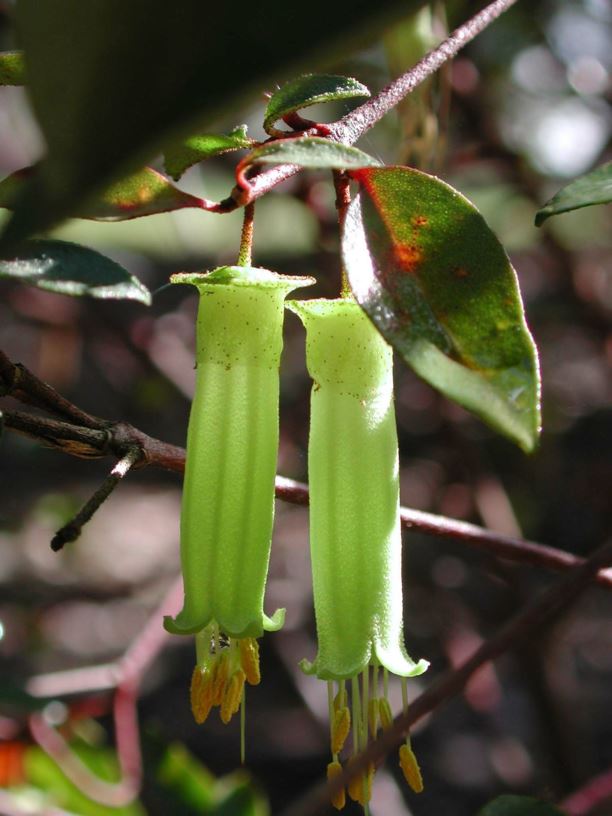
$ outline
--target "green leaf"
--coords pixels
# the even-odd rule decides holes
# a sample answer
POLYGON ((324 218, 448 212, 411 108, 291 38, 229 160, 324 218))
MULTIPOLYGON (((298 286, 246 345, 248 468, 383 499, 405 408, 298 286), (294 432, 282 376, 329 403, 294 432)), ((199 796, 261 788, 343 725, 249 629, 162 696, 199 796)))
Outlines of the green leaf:
POLYGON ((266 0, 257 6, 257 19, 242 15, 234 3, 209 3, 193 0, 170 3, 165 0, 57 0, 46 4, 35 0, 19 0, 15 8, 17 34, 26 58, 29 94, 48 149, 48 156, 20 202, 3 235, 3 248, 66 218, 89 195, 144 165, 171 141, 201 130, 217 117, 231 113, 241 101, 252 100, 280 73, 298 72, 304 64, 335 59, 338 45, 348 41, 352 47, 373 39, 395 19, 422 5, 422 0, 334 0, 310 0, 306 4, 266 0))
POLYGON ((563 812, 551 804, 538 800, 534 798, 514 795, 502 795, 486 805, 483 809, 479 811, 478 816, 564 816, 563 812))
MULTIPOLYGON (((177 188, 161 174, 150 168, 145 168, 113 184, 101 193, 84 201, 71 213, 71 217, 100 221, 123 221, 150 215, 187 208, 205 208, 204 201, 177 188)), ((20 170, 0 181, 0 207, 11 209, 26 185, 36 171, 36 167, 28 167, 20 170)))
POLYGON ((0 52, 0 85, 7 86, 20 86, 24 84, 25 78, 25 67, 22 52, 18 51, 0 52))
POLYGON ((290 81, 272 94, 267 106, 263 124, 265 131, 271 135, 278 135, 283 132, 275 129, 273 125, 282 118, 301 109, 320 103, 337 101, 350 98, 362 98, 369 97, 370 93, 367 87, 353 78, 344 76, 325 74, 306 74, 290 81))
POLYGON ((54 240, 33 240, 22 245, 19 255, 12 258, 0 259, 0 276, 56 293, 74 296, 89 296, 101 299, 132 299, 150 306, 151 298, 149 290, 132 274, 115 262, 94 250, 72 243, 54 240))
POLYGON ((466 407, 529 452, 537 442, 540 424, 538 356, 525 322, 516 275, 502 247, 476 208, 456 190, 433 176, 405 167, 354 170, 349 174, 360 183, 361 192, 349 207, 343 234, 343 257, 353 293, 385 338, 391 343, 415 372, 449 398, 466 407))
POLYGON ((160 761, 156 774, 158 783, 171 792, 184 808, 188 808, 195 813, 208 813, 214 802, 214 790, 216 779, 188 750, 183 744, 179 743, 170 744, 160 761))
POLYGON ((540 226, 548 218, 554 215, 593 205, 612 202, 612 161, 604 164, 585 175, 575 180, 563 188, 536 213, 535 220, 536 226, 540 226))
POLYGON ((231 785, 230 790, 222 796, 215 808, 211 810, 211 816, 268 816, 269 810, 265 801, 256 791, 249 780, 238 775, 223 777, 222 785, 231 785))
POLYGON ((359 149, 318 137, 295 137, 266 143, 252 151, 243 161, 244 165, 259 163, 276 164, 292 164, 310 168, 329 168, 342 169, 379 166, 380 162, 359 149))
POLYGON ((164 165, 167 172, 174 180, 178 180, 189 167, 206 159, 231 151, 251 147, 253 141, 247 137, 247 125, 241 125, 226 135, 210 134, 191 137, 171 145, 164 150, 164 165))

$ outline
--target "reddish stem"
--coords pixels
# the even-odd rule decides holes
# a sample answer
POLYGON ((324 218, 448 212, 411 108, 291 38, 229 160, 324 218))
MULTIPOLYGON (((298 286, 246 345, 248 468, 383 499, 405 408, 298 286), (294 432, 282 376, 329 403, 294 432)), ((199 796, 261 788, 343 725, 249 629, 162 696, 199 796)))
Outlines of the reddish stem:
POLYGON ((253 201, 245 206, 243 220, 240 245, 237 266, 250 267, 252 262, 252 250, 254 226, 254 216, 255 206, 253 201))
POLYGON ((583 787, 566 798, 560 803, 560 807, 570 816, 587 816, 599 805, 608 800, 612 800, 612 768, 588 781, 583 787))
MULTIPOLYGON (((436 48, 431 51, 412 68, 384 88, 381 92, 350 112, 337 122, 325 126, 330 139, 351 146, 419 85, 434 73, 518 0, 495 0, 458 28, 436 48)), ((248 182, 242 173, 239 182, 230 197, 219 203, 217 212, 228 212, 263 195, 283 181, 300 171, 295 165, 280 165, 263 172, 248 182)), ((322 135, 319 124, 300 135, 311 136, 322 135)))
MULTIPOLYGON (((335 205, 337 210, 340 233, 342 235, 347 212, 351 200, 349 176, 345 173, 334 169, 333 174, 334 185, 336 193, 335 205)), ((341 271, 342 280, 341 289, 341 293, 342 297, 348 297, 352 294, 346 270, 342 262, 341 271)))

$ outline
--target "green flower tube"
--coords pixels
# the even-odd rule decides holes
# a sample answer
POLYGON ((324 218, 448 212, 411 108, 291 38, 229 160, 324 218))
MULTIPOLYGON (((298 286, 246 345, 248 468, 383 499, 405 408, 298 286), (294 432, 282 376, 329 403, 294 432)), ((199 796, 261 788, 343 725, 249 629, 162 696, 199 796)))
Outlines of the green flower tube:
MULTIPOLYGON (((327 775, 339 773, 338 755, 352 726, 355 754, 379 728, 389 726, 391 715, 387 699, 387 672, 407 678, 426 671, 427 661, 414 662, 406 652, 403 640, 398 448, 393 397, 392 351, 357 303, 350 299, 290 301, 287 307, 298 314, 305 326, 307 366, 313 381, 308 458, 310 493, 310 538, 318 650, 315 662, 302 661, 303 670, 329 682, 332 758, 327 775), (351 680, 351 710, 345 685, 351 680)), ((368 800, 373 768, 349 789, 349 795, 366 806, 368 800)), ((344 794, 333 802, 339 809, 344 803, 344 794)))
POLYGON ((309 278, 283 277, 263 269, 232 266, 220 268, 208 274, 176 274, 171 282, 196 285, 200 294, 197 326, 196 385, 189 423, 181 518, 181 561, 185 593, 183 610, 174 618, 167 617, 163 624, 170 633, 196 634, 197 663, 192 680, 191 701, 196 720, 203 723, 212 707, 218 705, 225 723, 241 706, 244 682, 259 683, 258 648, 256 638, 283 625, 284 609, 269 617, 264 614, 263 607, 274 512, 274 484, 278 449, 279 395, 279 368, 285 295, 294 289, 314 282, 309 278))

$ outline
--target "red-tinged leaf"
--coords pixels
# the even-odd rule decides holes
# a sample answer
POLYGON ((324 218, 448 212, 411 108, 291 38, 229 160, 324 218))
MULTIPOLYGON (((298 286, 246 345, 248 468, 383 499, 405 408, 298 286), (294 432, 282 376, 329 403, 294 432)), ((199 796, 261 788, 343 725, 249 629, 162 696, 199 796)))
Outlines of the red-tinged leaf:
POLYGON ((148 0, 20 0, 14 4, 16 35, 26 56, 29 97, 48 150, 42 167, 18 201, 15 212, 0 239, 4 249, 62 220, 78 209, 79 202, 113 181, 145 165, 171 141, 194 133, 244 104, 249 104, 280 75, 291 75, 337 59, 339 45, 370 42, 391 23, 421 6, 424 0, 310 0, 306 3, 270 2, 252 7, 228 2, 148 0))
MULTIPOLYGON (((161 174, 150 168, 145 168, 106 188, 104 192, 84 202, 72 213, 72 217, 100 221, 122 221, 159 213, 188 208, 206 209, 205 201, 180 190, 161 174)), ((28 167, 14 173, 0 182, 0 207, 12 209, 13 203, 35 171, 36 167, 28 167)))
POLYGON ((343 234, 344 262, 354 295, 383 335, 420 376, 451 399, 470 410, 529 452, 536 444, 540 427, 538 355, 525 322, 516 275, 503 248, 475 207, 456 190, 435 177, 404 167, 354 169, 348 173, 361 184, 360 194, 349 207, 343 234))

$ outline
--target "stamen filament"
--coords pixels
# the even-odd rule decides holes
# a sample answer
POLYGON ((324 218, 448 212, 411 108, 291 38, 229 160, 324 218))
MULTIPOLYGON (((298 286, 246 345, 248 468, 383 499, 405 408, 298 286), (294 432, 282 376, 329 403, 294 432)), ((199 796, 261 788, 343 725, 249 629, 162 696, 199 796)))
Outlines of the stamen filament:
POLYGON ((362 723, 364 734, 363 747, 367 746, 368 738, 368 724, 369 702, 369 666, 367 665, 362 673, 362 688, 363 694, 362 705, 363 709, 362 714, 362 723))
POLYGON ((360 720, 359 716, 360 708, 359 681, 357 676, 356 678, 351 678, 351 695, 353 715, 353 756, 355 756, 359 753, 360 747, 360 730, 359 726, 360 720))
POLYGON ((241 764, 245 765, 246 743, 245 737, 246 723, 246 685, 243 688, 240 710, 240 754, 241 764))
MULTIPOLYGON (((333 681, 327 681, 328 703, 328 714, 330 733, 330 743, 333 760, 336 761, 337 759, 336 753, 333 748, 334 742, 335 713, 333 689, 333 681)), ((328 769, 328 778, 329 776, 329 767, 328 769)))
POLYGON ((406 714, 408 709, 407 682, 406 677, 401 677, 402 702, 402 709, 404 714, 406 714))

